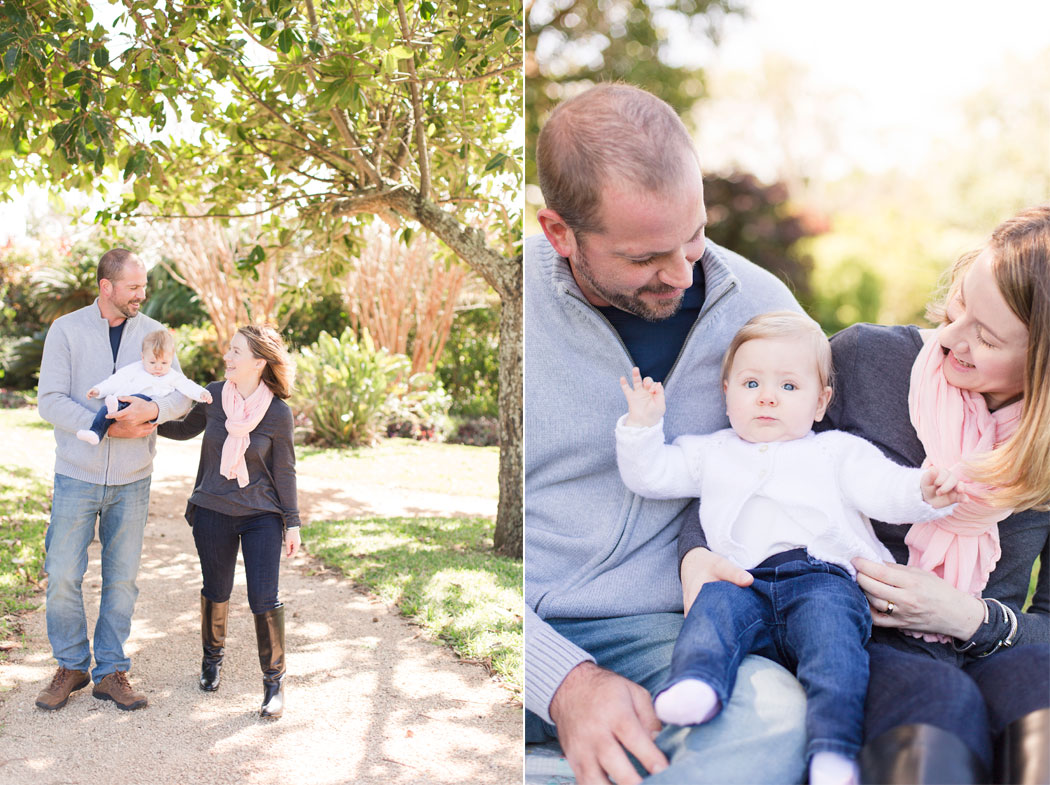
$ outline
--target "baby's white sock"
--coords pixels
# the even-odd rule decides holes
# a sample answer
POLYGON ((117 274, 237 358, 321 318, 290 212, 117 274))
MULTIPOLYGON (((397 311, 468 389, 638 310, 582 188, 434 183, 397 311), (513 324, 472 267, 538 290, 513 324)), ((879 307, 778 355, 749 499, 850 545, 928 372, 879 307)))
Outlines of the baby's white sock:
POLYGON ((88 429, 81 429, 76 432, 77 438, 90 444, 94 445, 98 445, 100 440, 98 436, 95 432, 88 429))
POLYGON ((719 698, 712 687, 703 681, 695 679, 686 679, 675 684, 658 695, 654 704, 655 711, 659 719, 666 724, 681 725, 698 725, 710 719, 717 713, 720 706, 719 698))
POLYGON ((106 406, 109 414, 116 414, 119 410, 119 401, 117 395, 108 395, 105 399, 106 406))
POLYGON ((857 785, 859 781, 859 769, 856 761, 834 752, 824 751, 814 754, 810 762, 809 773, 809 785, 857 785))

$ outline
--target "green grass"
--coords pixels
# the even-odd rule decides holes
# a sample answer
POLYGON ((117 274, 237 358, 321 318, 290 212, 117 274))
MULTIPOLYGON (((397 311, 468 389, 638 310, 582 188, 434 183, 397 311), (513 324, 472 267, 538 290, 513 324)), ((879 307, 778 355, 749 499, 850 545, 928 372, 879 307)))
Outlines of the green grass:
POLYGON ((396 487, 401 489, 494 499, 498 497, 498 474, 499 452, 497 447, 481 447, 424 442, 401 438, 381 440, 375 447, 330 449, 302 446, 296 448, 299 472, 323 474, 337 472, 339 476, 352 476, 355 482, 365 485, 396 487))
POLYGON ((6 641, 21 634, 18 614, 39 607, 40 580, 42 576, 44 557, 44 541, 50 506, 50 485, 37 477, 28 469, 7 465, 0 465, 0 641, 6 641))
POLYGON ((1036 560, 1033 566, 1030 580, 1030 584, 1026 600, 1023 607, 1025 610, 1029 607, 1036 589, 1038 574, 1041 564, 1042 556, 1036 560))
POLYGON ((493 554, 491 536, 493 521, 481 518, 365 518, 311 523, 306 533, 310 552, 354 581, 365 586, 386 602, 398 604, 400 612, 452 647, 462 658, 486 664, 520 699, 523 679, 522 662, 522 562, 493 554))

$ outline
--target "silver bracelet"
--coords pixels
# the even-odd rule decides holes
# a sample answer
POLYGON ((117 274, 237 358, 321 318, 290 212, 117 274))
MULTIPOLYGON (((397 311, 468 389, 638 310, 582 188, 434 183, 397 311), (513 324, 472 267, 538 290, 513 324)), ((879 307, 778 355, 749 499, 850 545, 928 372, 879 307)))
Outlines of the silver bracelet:
MULTIPOLYGON (((951 645, 954 651, 958 653, 965 653, 974 647, 976 644, 972 635, 968 642, 965 643, 961 646, 957 645, 955 637, 951 638, 951 645)), ((989 623, 990 617, 988 604, 982 600, 982 602, 984 613, 983 621, 981 623, 982 626, 989 623)))
POLYGON ((995 598, 983 598, 984 603, 993 602, 1000 608, 1004 618, 1009 620, 1010 624, 1010 629, 1008 633, 1005 637, 999 639, 991 650, 976 656, 981 657, 989 656, 1004 647, 1008 648, 1014 645, 1018 629, 1018 621, 1016 615, 1013 610, 995 598))

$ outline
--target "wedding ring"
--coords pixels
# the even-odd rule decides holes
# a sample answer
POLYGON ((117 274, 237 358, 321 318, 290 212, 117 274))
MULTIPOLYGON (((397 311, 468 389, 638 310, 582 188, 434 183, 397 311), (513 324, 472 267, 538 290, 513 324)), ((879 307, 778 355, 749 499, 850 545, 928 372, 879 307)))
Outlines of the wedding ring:
POLYGON ((895 604, 892 602, 888 602, 886 609, 884 612, 887 615, 892 615, 895 609, 895 604))

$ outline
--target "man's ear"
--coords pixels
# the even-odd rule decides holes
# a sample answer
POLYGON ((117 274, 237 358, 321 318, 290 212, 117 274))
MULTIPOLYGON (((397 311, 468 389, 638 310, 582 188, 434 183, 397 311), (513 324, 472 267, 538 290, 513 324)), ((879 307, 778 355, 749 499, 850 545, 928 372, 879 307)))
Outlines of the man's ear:
POLYGON ((822 391, 818 399, 818 405, 815 413, 814 422, 820 422, 823 418, 832 396, 832 388, 828 385, 822 391))
POLYGON ((545 208, 538 211, 537 218, 545 235, 553 248, 559 255, 565 258, 572 258, 575 254, 577 247, 577 240, 574 232, 565 222, 558 213, 553 210, 545 208))
POLYGON ((99 281, 99 293, 107 298, 111 296, 113 289, 113 283, 108 279, 104 278, 99 281))

